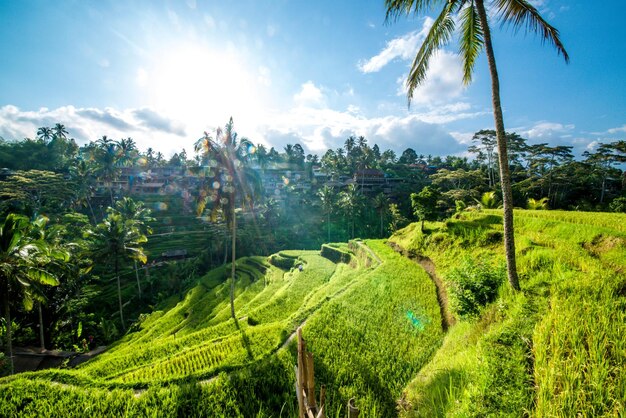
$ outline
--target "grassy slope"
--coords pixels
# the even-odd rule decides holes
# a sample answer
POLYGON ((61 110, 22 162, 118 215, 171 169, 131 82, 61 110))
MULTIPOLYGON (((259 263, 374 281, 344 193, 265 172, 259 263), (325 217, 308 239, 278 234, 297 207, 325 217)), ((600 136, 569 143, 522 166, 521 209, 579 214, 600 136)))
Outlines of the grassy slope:
POLYGON ((394 413, 394 402, 410 379, 429 358, 441 342, 440 319, 432 284, 419 267, 394 253, 380 241, 368 243, 385 263, 367 268, 362 256, 353 258, 351 265, 333 263, 313 251, 282 252, 283 257, 297 257, 305 269, 284 271, 270 265, 261 257, 239 259, 236 298, 237 323, 229 317, 227 267, 214 270, 202 278, 180 303, 171 303, 145 318, 138 329, 127 335, 102 355, 74 370, 54 370, 25 374, 0 381, 0 416, 24 416, 42 413, 51 416, 102 415, 257 416, 282 414, 293 417, 296 407, 293 385, 294 346, 285 351, 278 348, 305 319, 304 333, 315 356, 317 381, 327 385, 330 410, 339 416, 348 398, 354 396, 362 410, 371 412, 373 416, 388 416, 394 413), (416 328, 406 316, 409 309, 424 321, 423 328, 416 328))
MULTIPOLYGON (((516 211, 517 254, 523 292, 513 294, 504 283, 496 301, 487 307, 479 318, 461 322, 450 330, 441 348, 405 390, 403 416, 518 416, 523 415, 559 417, 580 416, 619 416, 626 406, 626 277, 626 216, 614 214, 516 211)), ((461 220, 429 225, 429 231, 424 236, 414 224, 390 238, 400 245, 431 257, 437 265, 439 273, 445 280, 464 257, 487 260, 495 267, 503 263, 501 244, 496 240, 501 230, 500 217, 493 211, 488 213, 467 215, 461 220)))

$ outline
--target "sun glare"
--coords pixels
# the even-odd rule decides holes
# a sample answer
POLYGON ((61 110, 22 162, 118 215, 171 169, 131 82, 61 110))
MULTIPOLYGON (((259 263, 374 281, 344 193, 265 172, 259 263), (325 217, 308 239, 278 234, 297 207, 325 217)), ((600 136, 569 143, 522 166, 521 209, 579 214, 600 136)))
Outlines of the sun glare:
POLYGON ((154 106, 179 119, 194 129, 198 123, 204 127, 208 125, 223 124, 231 115, 237 120, 251 122, 261 107, 261 87, 256 81, 256 75, 247 70, 243 59, 235 53, 212 50, 198 46, 187 46, 164 52, 151 74, 150 88, 153 98, 154 106))

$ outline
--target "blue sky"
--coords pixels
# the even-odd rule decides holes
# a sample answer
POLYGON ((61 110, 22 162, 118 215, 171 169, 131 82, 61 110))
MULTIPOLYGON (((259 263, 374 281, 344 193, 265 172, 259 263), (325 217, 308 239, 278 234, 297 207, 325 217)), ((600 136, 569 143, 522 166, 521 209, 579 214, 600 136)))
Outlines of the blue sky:
MULTIPOLYGON (((409 66, 431 21, 425 16, 406 18, 385 25, 384 0, 256 1, 18 1, 0 0, 0 43, 4 62, 0 67, 0 136, 8 140, 34 136, 38 127, 63 123, 80 144, 106 135, 113 138, 132 137, 143 151, 149 146, 169 155, 184 148, 191 153, 193 141, 233 116, 237 131, 254 142, 282 148, 286 143, 299 143, 315 154, 342 145, 348 135, 364 135, 371 143, 400 152, 409 146, 425 155, 463 154, 474 131, 493 127, 489 79, 484 53, 480 58, 472 85, 464 87, 454 41, 433 60, 428 80, 417 92, 409 110, 403 85, 409 66)), ((533 0, 538 9, 559 31, 572 60, 569 65, 537 37, 495 25, 494 42, 500 73, 506 130, 517 132, 533 143, 572 145, 578 154, 600 142, 626 138, 626 28, 620 20, 620 0, 595 1, 533 0)))

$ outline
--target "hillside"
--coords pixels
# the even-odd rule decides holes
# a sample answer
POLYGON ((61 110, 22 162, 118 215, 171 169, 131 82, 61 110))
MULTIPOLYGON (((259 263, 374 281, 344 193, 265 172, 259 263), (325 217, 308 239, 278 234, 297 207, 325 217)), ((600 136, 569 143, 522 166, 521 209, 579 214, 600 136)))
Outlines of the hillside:
POLYGON ((315 358, 316 381, 327 386, 327 417, 344 417, 346 400, 354 397, 364 416, 534 416, 619 416, 626 402, 626 291, 626 219, 625 215, 516 211, 517 254, 523 292, 512 293, 504 280, 501 221, 498 211, 472 212, 442 223, 427 223, 423 234, 418 224, 412 224, 388 239, 325 245, 321 251, 284 251, 269 257, 247 257, 237 260, 236 299, 237 322, 230 318, 228 265, 213 270, 197 280, 180 301, 175 296, 161 304, 104 354, 77 368, 28 373, 0 380, 0 416, 197 416, 224 417, 297 416, 294 383, 295 347, 290 338, 299 325, 315 358), (440 290, 428 274, 436 276, 440 290))
POLYGON ((402 395, 402 415, 406 417, 461 416, 622 416, 626 402, 626 216, 619 214, 599 214, 553 211, 515 211, 517 262, 521 278, 522 292, 512 293, 505 282, 501 218, 498 210, 485 213, 464 214, 460 219, 428 224, 424 234, 416 223, 389 238, 407 252, 432 259, 450 294, 450 303, 457 312, 465 312, 459 323, 450 330, 432 361, 418 373, 402 395), (474 314, 470 308, 489 292, 491 273, 500 270, 500 277, 491 287, 495 290, 492 300, 482 311, 474 314))
POLYGON ((272 416, 282 410, 285 416, 294 416, 296 406, 293 391, 294 350, 287 340, 299 325, 304 325, 304 334, 315 357, 317 380, 327 385, 329 410, 340 412, 348 398, 356 397, 363 412, 387 416, 394 413, 395 401, 406 384, 431 357, 443 336, 433 285, 420 267, 395 253, 380 240, 367 243, 381 263, 355 242, 351 251, 346 244, 325 247, 325 255, 346 261, 335 263, 321 256, 319 251, 286 251, 271 257, 272 265, 264 258, 252 257, 239 259, 236 284, 236 307, 238 322, 229 318, 227 266, 213 270, 199 280, 180 303, 172 300, 144 318, 135 331, 128 334, 102 355, 76 369, 28 373, 1 380, 0 411, 1 416, 44 414, 48 416, 78 416, 88 410, 94 415, 129 414, 137 415, 272 416), (417 325, 407 316, 409 312, 424 322, 417 325), (301 272, 295 267, 301 263, 305 266, 301 272))

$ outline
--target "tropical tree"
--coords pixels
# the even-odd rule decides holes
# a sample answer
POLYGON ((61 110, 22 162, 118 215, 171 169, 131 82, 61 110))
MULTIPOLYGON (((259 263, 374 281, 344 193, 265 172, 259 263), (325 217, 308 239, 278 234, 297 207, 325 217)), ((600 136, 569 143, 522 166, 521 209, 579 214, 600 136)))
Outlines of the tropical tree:
POLYGON ((89 209, 94 225, 97 221, 91 201, 91 198, 94 192, 95 186, 95 173, 96 169, 94 165, 88 161, 80 159, 70 168, 70 175, 76 187, 76 196, 75 205, 86 205, 89 209))
POLYGON ((421 231, 424 232, 424 222, 427 220, 435 220, 438 213, 437 208, 437 204, 440 197, 440 192, 435 188, 426 185, 419 193, 412 193, 410 197, 413 210, 415 215, 421 222, 421 231))
POLYGON ((384 218, 385 214, 389 211, 389 200, 382 192, 375 197, 373 202, 374 206, 377 211, 379 215, 380 221, 380 232, 379 236, 382 238, 384 234, 384 218))
POLYGON ((327 242, 330 242, 330 238, 331 226, 330 217, 335 208, 337 201, 336 197, 337 195, 334 189, 328 185, 324 185, 318 192, 318 196, 321 202, 322 208, 327 217, 326 221, 327 225, 327 242))
POLYGON ((240 139, 234 129, 232 116, 223 129, 218 128, 214 139, 206 131, 203 137, 198 140, 195 145, 195 151, 203 154, 210 167, 214 181, 205 183, 204 190, 201 191, 197 209, 199 214, 203 213, 208 205, 211 219, 215 221, 219 213, 223 212, 231 232, 231 282, 230 295, 231 315, 235 320, 234 299, 234 285, 236 269, 236 242, 237 238, 236 199, 240 198, 244 201, 253 195, 253 189, 246 179, 250 178, 246 173, 248 169, 248 153, 253 145, 247 138, 240 139))
POLYGON ((346 189, 340 192, 339 197, 339 203, 346 215, 350 220, 351 233, 349 238, 354 238, 355 234, 355 225, 356 219, 360 214, 364 206, 364 196, 356 184, 350 184, 346 189))
POLYGON ((52 129, 48 127, 39 127, 37 131, 37 137, 42 141, 47 144, 52 138, 53 134, 52 129))
POLYGON ((486 209, 494 209, 498 208, 499 204, 495 191, 489 191, 491 192, 486 192, 482 194, 480 200, 476 200, 476 201, 481 208, 486 209))
POLYGON ((542 39, 553 44, 557 51, 568 63, 569 57, 559 36, 558 30, 549 24, 528 0, 495 0, 486 6, 484 0, 385 0, 387 11, 387 19, 396 19, 403 15, 426 13, 435 5, 444 6, 431 27, 414 60, 407 79, 408 95, 409 104, 416 88, 425 81, 430 59, 434 53, 450 42, 458 21, 460 25, 460 54, 463 61, 463 81, 467 84, 471 82, 475 62, 481 51, 485 49, 491 78, 492 98, 503 199, 504 241, 507 264, 508 279, 511 286, 518 291, 519 283, 515 258, 515 246, 513 220, 513 202, 504 122, 500 96, 499 79, 491 36, 488 15, 516 28, 523 27, 532 32, 539 33, 542 39))
MULTIPOLYGON (((134 200, 128 197, 124 197, 124 198, 116 202, 113 212, 120 214, 122 217, 124 222, 130 222, 138 230, 140 234, 147 237, 148 235, 152 234, 152 230, 150 223, 156 221, 151 215, 151 210, 145 207, 143 202, 134 200)), ((140 299, 142 298, 142 293, 137 264, 137 258, 133 258, 134 267, 138 290, 138 294, 140 299)))
POLYGON ((530 210, 547 210, 548 208, 548 197, 544 197, 540 199, 529 198, 527 202, 527 208, 530 210))
POLYGON ((32 309, 34 300, 37 296, 34 291, 36 285, 48 285, 53 286, 58 285, 58 280, 48 267, 54 260, 68 261, 68 254, 63 251, 52 251, 43 240, 33 238, 30 234, 33 224, 24 216, 13 214, 9 214, 0 226, 0 287, 6 330, 6 342, 7 352, 11 365, 11 373, 13 373, 12 344, 12 321, 10 311, 10 294, 18 295, 27 311, 32 309))
POLYGON ((138 155, 138 150, 135 141, 130 137, 128 138, 124 138, 117 142, 117 152, 118 156, 117 160, 117 164, 123 166, 129 166, 133 165, 136 160, 138 155))
POLYGON ((69 133, 64 125, 60 123, 56 123, 54 128, 52 128, 53 133, 55 138, 57 138, 63 140, 67 139, 67 136, 69 133))
POLYGON ((87 230, 87 238, 89 239, 93 258, 102 261, 113 264, 114 272, 117 283, 119 311, 122 329, 125 329, 121 289, 121 285, 119 273, 121 263, 130 258, 145 263, 147 259, 140 244, 147 242, 146 236, 142 234, 136 223, 132 220, 125 220, 123 216, 114 210, 109 210, 106 218, 94 228, 87 230))

